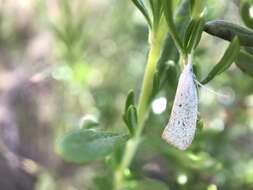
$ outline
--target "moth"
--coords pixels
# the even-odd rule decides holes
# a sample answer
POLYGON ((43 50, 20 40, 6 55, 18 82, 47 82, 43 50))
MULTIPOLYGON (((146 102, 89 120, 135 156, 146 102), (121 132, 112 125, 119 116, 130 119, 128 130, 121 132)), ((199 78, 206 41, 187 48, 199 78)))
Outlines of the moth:
POLYGON ((163 132, 162 137, 165 141, 171 144, 180 150, 184 150, 188 148, 191 144, 195 134, 198 110, 198 102, 197 91, 195 81, 195 76, 193 72, 191 60, 190 59, 180 75, 177 88, 174 102, 172 108, 170 119, 163 132))

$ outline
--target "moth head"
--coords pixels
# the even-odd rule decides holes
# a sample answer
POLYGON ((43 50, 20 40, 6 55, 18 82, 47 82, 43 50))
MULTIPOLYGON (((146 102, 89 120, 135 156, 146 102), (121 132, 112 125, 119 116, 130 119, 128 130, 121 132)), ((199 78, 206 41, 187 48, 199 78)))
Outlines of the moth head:
POLYGON ((185 66, 184 71, 185 72, 189 72, 193 73, 193 67, 191 62, 187 62, 189 63, 185 66))

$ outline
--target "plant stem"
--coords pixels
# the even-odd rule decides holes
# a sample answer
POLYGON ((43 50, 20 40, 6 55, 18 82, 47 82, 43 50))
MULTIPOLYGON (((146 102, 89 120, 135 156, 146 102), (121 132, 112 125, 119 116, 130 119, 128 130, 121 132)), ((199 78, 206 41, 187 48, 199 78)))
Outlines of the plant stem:
POLYGON ((140 135, 140 134, 142 131, 143 123, 145 119, 146 113, 148 108, 148 104, 151 93, 152 93, 153 81, 154 74, 156 70, 156 66, 160 53, 161 44, 159 43, 154 42, 153 38, 152 37, 150 45, 151 43, 151 45, 148 57, 148 60, 144 76, 142 87, 140 94, 139 100, 138 111, 138 122, 140 126, 136 130, 136 135, 140 135))
MULTIPOLYGON (((133 136, 128 141, 125 147, 123 155, 121 162, 115 172, 114 177, 114 190, 122 190, 124 187, 124 175, 128 169, 133 159, 138 147, 141 140, 141 136, 144 126, 145 119, 147 114, 149 110, 149 105, 150 97, 153 89, 153 82, 154 74, 156 70, 156 67, 161 51, 162 44, 168 31, 168 28, 165 17, 162 17, 159 21, 158 27, 152 27, 149 34, 150 49, 148 57, 147 64, 140 94, 138 108, 138 123, 133 136)), ((181 63, 182 68, 184 63, 185 65, 187 60, 187 55, 186 55, 177 33, 176 34, 174 29, 174 33, 171 34, 174 42, 181 56, 180 64, 181 63)), ((179 10, 179 15, 184 15, 189 3, 189 0, 184 0, 179 10)))
POLYGON ((156 66, 158 59, 159 58, 161 49, 162 42, 163 38, 164 40, 165 32, 160 33, 158 37, 157 33, 150 32, 150 50, 149 52, 147 64, 145 72, 141 91, 139 99, 138 112, 138 124, 133 137, 130 139, 128 141, 125 148, 122 161, 121 162, 115 173, 114 184, 114 189, 117 190, 121 190, 124 183, 124 173, 128 168, 131 163, 134 156, 137 150, 139 143, 141 139, 141 136, 144 126, 145 117, 148 112, 148 104, 151 93, 152 93, 153 81, 154 74, 156 70, 156 66))

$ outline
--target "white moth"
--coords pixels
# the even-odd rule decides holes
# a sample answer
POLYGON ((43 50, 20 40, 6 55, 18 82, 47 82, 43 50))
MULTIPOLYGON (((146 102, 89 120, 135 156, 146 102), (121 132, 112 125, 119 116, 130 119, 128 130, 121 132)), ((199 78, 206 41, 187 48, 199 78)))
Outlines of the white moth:
POLYGON ((162 137, 163 139, 174 146, 179 149, 184 150, 191 145, 193 139, 195 134, 197 118, 198 108, 198 100, 196 86, 194 80, 194 75, 190 58, 188 63, 183 70, 180 76, 177 88, 176 94, 169 121, 163 132, 162 137))

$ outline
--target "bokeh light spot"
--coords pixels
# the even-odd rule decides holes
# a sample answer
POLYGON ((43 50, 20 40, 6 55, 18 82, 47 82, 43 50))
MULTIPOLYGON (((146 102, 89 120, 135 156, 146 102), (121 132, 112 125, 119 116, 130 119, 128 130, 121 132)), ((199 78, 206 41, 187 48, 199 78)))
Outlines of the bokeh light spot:
POLYGON ((152 102, 152 110, 155 114, 159 114, 163 113, 166 109, 167 103, 167 99, 165 97, 161 97, 156 99, 152 102))

